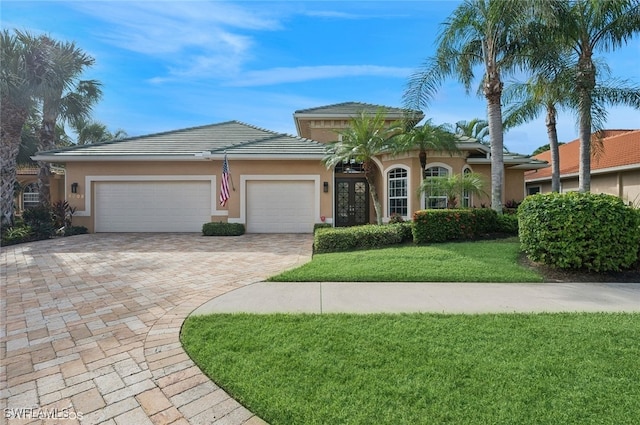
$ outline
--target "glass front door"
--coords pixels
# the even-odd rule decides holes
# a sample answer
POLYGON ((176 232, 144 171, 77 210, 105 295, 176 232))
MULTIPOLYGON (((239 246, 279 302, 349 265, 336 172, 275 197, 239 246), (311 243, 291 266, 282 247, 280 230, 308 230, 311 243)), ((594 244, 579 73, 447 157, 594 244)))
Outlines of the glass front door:
POLYGON ((361 225, 369 223, 369 194, 368 185, 365 178, 338 178, 336 181, 335 203, 336 207, 336 227, 361 225))

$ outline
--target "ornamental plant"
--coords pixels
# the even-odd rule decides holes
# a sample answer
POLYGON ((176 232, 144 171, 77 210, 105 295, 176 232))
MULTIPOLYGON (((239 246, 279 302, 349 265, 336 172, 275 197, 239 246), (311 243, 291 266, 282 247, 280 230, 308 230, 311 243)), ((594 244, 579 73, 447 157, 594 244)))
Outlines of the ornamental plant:
POLYGON ((518 209, 519 233, 522 248, 531 260, 564 269, 584 269, 597 272, 616 271, 630 267, 638 258, 638 249, 640 242, 640 216, 637 211, 626 205, 620 198, 605 194, 577 193, 573 192, 565 194, 554 193, 533 195, 526 198, 518 209))

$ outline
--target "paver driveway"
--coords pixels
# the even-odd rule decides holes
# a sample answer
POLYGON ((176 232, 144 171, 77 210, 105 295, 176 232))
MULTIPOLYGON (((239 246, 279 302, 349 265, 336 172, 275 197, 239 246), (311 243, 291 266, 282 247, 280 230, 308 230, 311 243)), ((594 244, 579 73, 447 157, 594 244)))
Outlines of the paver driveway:
POLYGON ((5 247, 1 253, 2 283, 1 369, 2 423, 163 424, 253 424, 264 423, 205 377, 183 351, 179 342, 179 331, 183 321, 191 311, 211 298, 310 260, 312 235, 247 235, 229 238, 201 236, 197 234, 91 234, 5 247), (54 415, 63 420, 40 420, 37 415, 54 415))

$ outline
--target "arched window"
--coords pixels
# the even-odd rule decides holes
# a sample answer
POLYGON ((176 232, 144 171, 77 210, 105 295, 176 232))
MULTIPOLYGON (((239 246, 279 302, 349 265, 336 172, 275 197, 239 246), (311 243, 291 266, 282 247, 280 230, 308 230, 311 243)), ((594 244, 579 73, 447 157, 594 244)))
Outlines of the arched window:
MULTIPOLYGON (((470 208, 472 205, 472 201, 470 192, 468 190, 464 190, 462 196, 462 207, 465 208, 470 208)), ((463 169, 463 177, 465 177, 470 174, 472 173, 471 169, 467 167, 463 169)))
POLYGON ((406 169, 400 168, 394 168, 388 172, 388 202, 389 210, 388 212, 389 216, 396 214, 405 217, 408 215, 408 173, 406 169))
MULTIPOLYGON (((436 191, 430 191, 428 190, 425 194, 425 208, 432 209, 443 209, 447 208, 447 198, 446 194, 437 193, 436 191)), ((425 180, 429 180, 431 178, 442 177, 446 177, 449 175, 449 171, 446 168, 438 166, 434 166, 426 169, 425 172, 425 180)))
POLYGON ((37 183, 29 183, 25 188, 23 192, 23 209, 33 208, 38 206, 40 204, 39 199, 39 192, 37 183))

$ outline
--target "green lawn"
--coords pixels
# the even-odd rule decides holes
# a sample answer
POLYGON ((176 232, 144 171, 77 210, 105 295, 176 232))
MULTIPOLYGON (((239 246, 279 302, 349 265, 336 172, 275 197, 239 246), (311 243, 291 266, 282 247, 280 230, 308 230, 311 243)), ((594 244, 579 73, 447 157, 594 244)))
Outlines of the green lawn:
POLYGON ((519 265, 520 245, 517 237, 503 240, 435 244, 424 246, 406 245, 373 250, 320 254, 314 255, 312 261, 300 267, 270 278, 271 281, 313 282, 318 281, 370 281, 437 282, 539 282, 543 280, 542 276, 536 272, 519 265))
POLYGON ((587 424, 636 424, 640 415, 640 314, 559 314, 445 315, 414 314, 398 315, 245 315, 202 316, 187 318, 182 333, 183 343, 188 353, 211 378, 249 409, 273 425, 312 424, 587 424))

